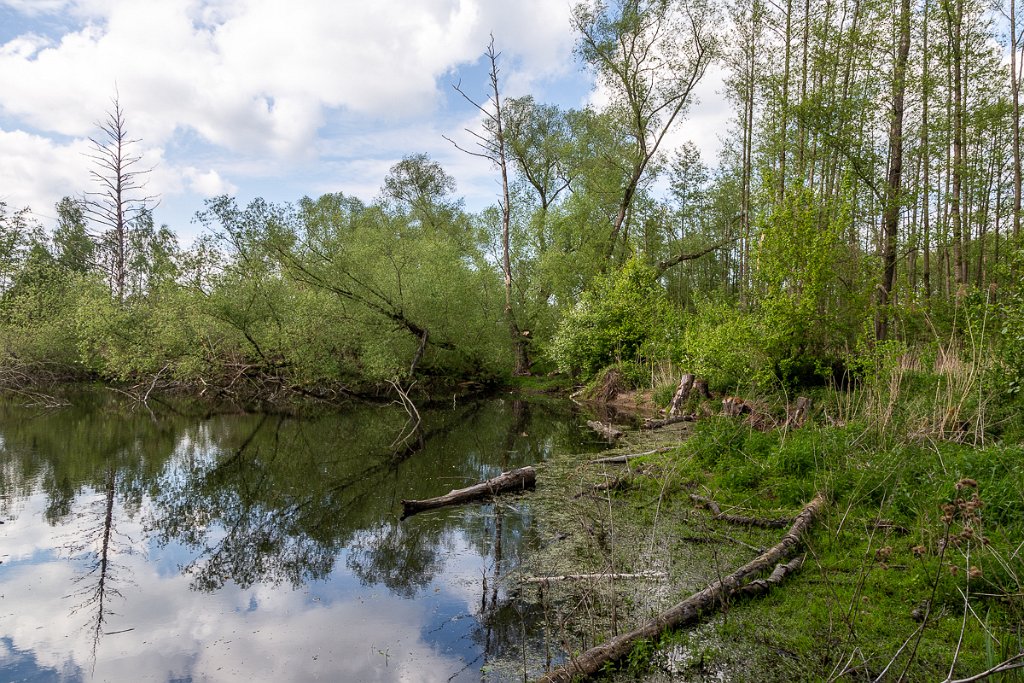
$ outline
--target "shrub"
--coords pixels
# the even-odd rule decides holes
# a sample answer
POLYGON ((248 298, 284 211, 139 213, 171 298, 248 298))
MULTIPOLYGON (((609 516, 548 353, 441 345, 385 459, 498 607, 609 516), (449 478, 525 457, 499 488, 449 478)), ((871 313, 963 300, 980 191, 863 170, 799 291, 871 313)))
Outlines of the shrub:
POLYGON ((620 271, 598 277, 560 322, 549 351, 561 370, 588 380, 603 368, 616 363, 630 362, 642 365, 669 356, 675 339, 681 326, 680 315, 668 300, 655 271, 637 258, 632 258, 620 271))
POLYGON ((730 391, 742 386, 761 384, 771 380, 771 360, 766 351, 765 340, 767 332, 756 315, 742 312, 727 304, 706 301, 698 306, 695 314, 688 318, 679 351, 681 365, 691 372, 706 379, 713 390, 730 391))
MULTIPOLYGON (((1019 397, 1024 396, 1024 281, 1018 279, 1010 288, 1000 307, 1001 317, 999 355, 1006 369, 1006 385, 1008 392, 1019 397)), ((1018 250, 1015 260, 1017 273, 1024 268, 1024 248, 1018 250)))

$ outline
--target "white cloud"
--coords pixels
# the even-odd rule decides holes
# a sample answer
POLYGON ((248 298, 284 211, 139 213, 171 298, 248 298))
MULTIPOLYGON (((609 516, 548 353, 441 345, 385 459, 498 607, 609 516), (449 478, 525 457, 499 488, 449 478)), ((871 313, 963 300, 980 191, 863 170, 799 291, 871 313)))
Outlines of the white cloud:
POLYGON ((697 85, 693 92, 693 99, 685 117, 677 122, 664 141, 667 150, 676 149, 685 141, 692 141, 700 151, 703 162, 711 167, 717 165, 719 152, 722 148, 722 139, 729 131, 730 119, 734 114, 732 107, 724 93, 726 70, 714 64, 697 85))
MULTIPOLYGON (((89 173, 96 167, 88 156, 93 150, 92 143, 84 138, 63 142, 22 131, 7 131, 0 129, 0 158, 5 160, 0 166, 0 200, 15 210, 27 206, 46 224, 50 224, 54 215, 54 204, 63 196, 79 196, 96 188, 89 173)), ((139 170, 151 169, 144 178, 145 189, 140 193, 165 199, 190 193, 202 198, 238 192, 238 187, 215 169, 167 162, 162 148, 150 147, 139 151, 141 159, 137 166, 139 170)))
POLYGON ((57 12, 63 9, 69 4, 70 0, 1 0, 0 6, 7 6, 23 14, 31 16, 57 12))
POLYGON ((16 37, 0 47, 0 58, 8 58, 24 60, 32 59, 40 50, 50 45, 51 41, 47 38, 33 33, 26 33, 16 37))
MULTIPOLYGON (((0 171, 8 197, 38 207, 51 204, 62 195, 86 190, 87 176, 69 138, 77 140, 95 134, 97 122, 105 117, 116 89, 126 113, 129 131, 162 160, 151 181, 154 191, 204 196, 216 191, 245 190, 249 168, 260 178, 295 175, 315 176, 313 184, 333 182, 323 176, 321 151, 328 136, 344 142, 346 120, 372 122, 380 128, 410 129, 445 117, 445 92, 459 69, 477 63, 493 31, 509 95, 522 94, 544 79, 566 74, 572 69, 569 3, 533 0, 509 3, 492 0, 298 0, 287 3, 273 0, 0 0, 24 16, 22 33, 0 48, 0 141, 0 153, 11 152, 11 136, 29 135, 38 157, 52 163, 32 163, 27 153, 20 172, 0 171), (31 17, 59 11, 62 23, 74 27, 62 35, 51 35, 31 17), (178 143, 191 140, 187 151, 178 143)), ((412 144, 393 157, 422 150, 423 145, 412 144)), ((361 160, 349 152, 344 161, 355 168, 361 160)), ((370 153, 375 166, 384 154, 370 153)))
POLYGON ((0 156, 4 161, 0 166, 0 200, 6 201, 11 208, 17 209, 29 205, 38 213, 45 215, 52 213, 53 205, 61 196, 80 194, 83 179, 88 178, 88 160, 85 155, 89 148, 88 140, 77 140, 67 143, 60 143, 41 136, 19 131, 7 131, 0 129, 0 156))
MULTIPOLYGON (((543 100, 544 87, 561 79, 579 91, 590 76, 580 75, 570 53, 575 39, 569 26, 569 3, 546 0, 381 0, 371 3, 348 0, 93 0, 0 0, 25 15, 49 12, 72 30, 56 36, 27 19, 21 34, 0 46, 0 198, 17 207, 28 205, 45 215, 62 195, 77 195, 90 188, 84 140, 110 109, 116 86, 127 116, 129 133, 142 140, 138 150, 153 169, 148 190, 163 197, 157 220, 169 223, 189 241, 188 219, 207 197, 229 193, 280 201, 334 189, 368 200, 374 198, 389 167, 403 156, 426 151, 456 177, 470 208, 479 208, 498 199, 494 171, 487 163, 459 153, 440 134, 464 138, 463 127, 478 129, 478 119, 448 103, 452 83, 462 78, 468 94, 487 96, 481 56, 492 32, 500 52, 504 96, 533 93, 543 100)), ((667 149, 693 138, 708 163, 714 163, 727 106, 719 93, 722 73, 712 70, 698 88, 701 101, 666 141, 667 149)), ((606 93, 595 90, 588 103, 606 104, 606 93)))
POLYGON ((187 178, 189 188, 195 193, 203 197, 212 197, 225 194, 230 195, 235 194, 238 190, 237 186, 225 179, 215 170, 201 171, 193 167, 183 169, 183 175, 187 178))
POLYGON ((428 114, 439 103, 438 79, 459 65, 477 60, 490 30, 508 32, 509 55, 516 58, 520 80, 565 69, 565 54, 571 45, 565 8, 538 0, 513 6, 455 0, 356 2, 309 0, 285 4, 274 0, 239 0, 217 4, 192 0, 109 0, 102 2, 79 1, 75 8, 90 20, 55 43, 27 34, 5 44, 0 52, 0 104, 7 113, 40 129, 68 135, 85 136, 107 109, 116 84, 133 130, 153 144, 162 145, 177 129, 191 127, 212 143, 236 150, 260 148, 279 155, 300 155, 307 151, 328 110, 338 107, 367 116, 400 119, 428 114))

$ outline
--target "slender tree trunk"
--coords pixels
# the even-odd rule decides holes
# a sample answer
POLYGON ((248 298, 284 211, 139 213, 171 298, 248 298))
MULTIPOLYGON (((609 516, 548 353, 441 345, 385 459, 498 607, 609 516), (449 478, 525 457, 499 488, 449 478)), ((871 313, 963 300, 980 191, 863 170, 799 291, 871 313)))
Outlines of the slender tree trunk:
POLYGON ((778 201, 783 203, 785 195, 787 143, 788 133, 789 85, 791 64, 792 40, 792 0, 787 0, 786 9, 786 15, 784 64, 781 101, 781 116, 779 150, 779 172, 778 201))
POLYGON ((992 192, 995 183, 996 169, 996 161, 998 153, 996 148, 998 137, 993 142, 988 158, 988 170, 979 207, 978 222, 978 238, 976 244, 977 253, 976 282, 979 289, 985 285, 986 273, 985 246, 992 192))
MULTIPOLYGON (((943 169, 943 215, 941 237, 941 248, 942 254, 940 264, 942 275, 943 296, 948 299, 951 292, 951 277, 949 247, 949 239, 952 222, 952 207, 951 192, 953 172, 953 160, 952 141, 954 137, 953 114, 954 110, 953 97, 954 89, 952 59, 946 59, 946 112, 943 145, 945 149, 945 163, 943 169)), ((953 52, 953 41, 951 28, 948 21, 946 35, 948 52, 953 52)), ((950 0, 942 0, 944 9, 948 9, 950 0)))
POLYGON ((513 276, 511 262, 510 233, 511 212, 506 143, 505 139, 504 120, 498 77, 497 56, 492 39, 487 51, 491 66, 490 76, 494 106, 493 116, 495 144, 495 156, 499 166, 502 188, 502 264, 504 279, 505 300, 504 315, 514 351, 514 375, 528 375, 530 365, 527 347, 528 339, 524 335, 516 319, 513 304, 513 276))
POLYGON ((947 19, 952 40, 951 51, 953 73, 952 77, 953 85, 953 117, 952 124, 953 144, 951 211, 954 270, 955 281, 958 286, 965 284, 966 274, 964 253, 963 222, 961 208, 963 188, 964 154, 964 121, 963 102, 962 25, 963 8, 962 0, 945 0, 947 19))
POLYGON ((930 97, 929 66, 930 58, 928 46, 928 17, 929 13, 928 0, 924 0, 923 15, 922 79, 922 113, 921 140, 923 160, 923 186, 922 190, 924 199, 922 222, 923 244, 923 283, 926 300, 930 301, 932 294, 931 267, 931 233, 930 222, 931 188, 930 173, 931 165, 929 139, 929 112, 928 105, 930 97))
MULTIPOLYGON (((917 299, 918 289, 918 255, 920 250, 919 217, 919 203, 915 201, 912 208, 912 213, 909 224, 907 259, 906 267, 907 275, 907 289, 913 299, 917 299)), ((918 153, 915 159, 913 187, 920 188, 922 165, 922 156, 918 153)))
MULTIPOLYGON (((798 104, 801 106, 806 102, 807 94, 809 47, 811 16, 811 5, 810 0, 805 0, 804 7, 801 67, 800 100, 798 104)), ((798 173, 803 177, 807 176, 805 164, 805 152, 807 132, 801 116, 798 120, 798 136, 799 140, 798 157, 798 173)))
POLYGON ((910 43, 910 0, 901 0, 899 27, 899 42, 893 74, 893 100, 889 136, 889 169, 883 219, 882 251, 883 259, 883 275, 878 297, 878 311, 876 321, 876 338, 880 341, 888 337, 888 313, 887 308, 895 282, 896 266, 896 253, 903 160, 903 128, 906 72, 910 43))
MULTIPOLYGON (((993 262, 998 269, 1000 261, 1001 217, 1002 210, 1002 200, 1003 194, 1001 188, 997 186, 996 197, 995 217, 994 226, 994 248, 993 262)), ((1001 178, 996 182, 1001 186, 1001 178)))
POLYGON ((751 12, 751 34, 746 56, 746 91, 744 119, 744 139, 742 181, 742 227, 743 233, 740 278, 741 301, 745 301, 750 275, 749 271, 751 227, 751 211, 752 161, 754 108, 756 68, 756 23, 759 19, 756 6, 751 12))
POLYGON ((1022 183, 1020 141, 1020 109, 1019 102, 1020 80, 1018 70, 1018 38, 1016 24, 1016 0, 1009 1, 1010 47, 1010 74, 1013 140, 1012 144, 1013 162, 1013 235, 1015 240, 1019 237, 1020 229, 1022 192, 1022 183))
POLYGON ((960 96, 961 100, 960 115, 961 163, 961 215, 961 237, 962 241, 961 282, 965 285, 970 282, 971 258, 971 245, 973 241, 974 210, 976 205, 972 200, 972 189, 979 183, 971 178, 981 174, 972 174, 971 162, 979 155, 972 153, 971 140, 969 136, 968 97, 972 60, 970 52, 971 40, 971 27, 964 24, 964 0, 957 0, 957 14, 960 30, 958 38, 962 81, 960 96))

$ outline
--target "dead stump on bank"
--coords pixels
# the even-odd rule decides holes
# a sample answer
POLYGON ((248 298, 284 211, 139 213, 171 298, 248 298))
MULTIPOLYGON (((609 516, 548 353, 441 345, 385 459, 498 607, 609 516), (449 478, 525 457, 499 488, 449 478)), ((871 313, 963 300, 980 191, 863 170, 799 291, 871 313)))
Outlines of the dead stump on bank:
POLYGON ((722 401, 722 414, 731 417, 744 417, 745 424, 760 431, 769 431, 778 427, 793 428, 800 428, 805 424, 809 416, 811 408, 811 400, 806 397, 798 397, 793 405, 786 410, 786 419, 781 422, 754 402, 735 396, 727 396, 722 401))
POLYGON ((809 416, 811 408, 811 400, 803 396, 799 396, 794 403, 787 411, 787 418, 784 426, 791 428, 800 428, 805 424, 809 416))
POLYGON ((686 373, 682 377, 670 404, 668 413, 668 417, 675 417, 681 414, 682 407, 687 401, 696 381, 696 376, 690 373, 686 373))

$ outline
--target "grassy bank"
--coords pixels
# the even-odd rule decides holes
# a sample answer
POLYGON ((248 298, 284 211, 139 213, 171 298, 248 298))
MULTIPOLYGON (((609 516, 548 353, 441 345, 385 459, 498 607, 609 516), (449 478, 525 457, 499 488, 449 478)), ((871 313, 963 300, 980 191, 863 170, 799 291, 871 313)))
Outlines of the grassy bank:
MULTIPOLYGON (((703 667, 735 672, 739 680, 820 680, 843 674, 856 680, 886 675, 895 681, 904 670, 911 680, 942 680, 951 669, 955 677, 978 673, 1021 651, 1024 641, 1021 626, 1024 621, 1024 562, 1019 545, 1024 538, 1024 449, 1000 445, 978 448, 956 444, 910 444, 880 448, 863 424, 809 428, 789 434, 762 434, 727 418, 713 418, 698 426, 692 439, 673 453, 658 456, 646 480, 623 498, 639 502, 656 487, 676 491, 666 504, 693 507, 686 492, 696 490, 746 515, 770 517, 794 510, 817 490, 827 491, 832 505, 808 541, 806 563, 800 574, 766 600, 736 604, 704 630, 713 630, 717 643, 700 658, 703 667)), ((680 634, 672 642, 686 645, 693 638, 680 634)))
MULTIPOLYGON (((655 680, 815 681, 820 680, 953 680, 977 675, 1024 651, 1024 460, 1018 407, 1012 397, 980 391, 969 366, 948 362, 940 372, 900 362, 872 381, 820 389, 812 394, 816 408, 811 422, 802 428, 759 430, 747 419, 708 414, 683 433, 633 435, 625 451, 640 452, 670 445, 671 449, 632 460, 625 466, 566 463, 552 466, 549 476, 567 483, 560 494, 550 494, 546 526, 554 537, 536 569, 547 573, 664 571, 667 582, 640 581, 553 587, 542 597, 553 637, 574 653, 632 627, 746 562, 779 539, 783 530, 753 530, 713 519, 690 498, 697 494, 717 501, 726 513, 765 518, 792 516, 819 490, 829 497, 828 509, 807 539, 804 568, 765 598, 730 603, 698 628, 666 634, 660 642, 637 644, 632 655, 611 670, 613 678, 655 680)), ((783 414, 785 395, 754 402, 766 414, 783 414)), ((994 675, 991 680, 1024 680, 1021 669, 994 675)), ((699 413, 717 412, 715 402, 689 405, 699 413)))

